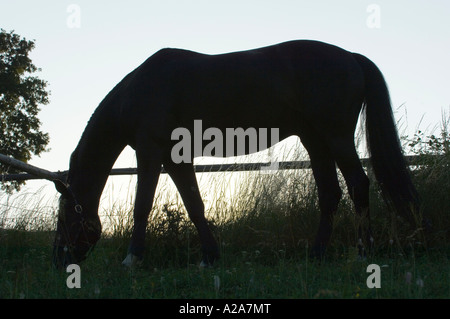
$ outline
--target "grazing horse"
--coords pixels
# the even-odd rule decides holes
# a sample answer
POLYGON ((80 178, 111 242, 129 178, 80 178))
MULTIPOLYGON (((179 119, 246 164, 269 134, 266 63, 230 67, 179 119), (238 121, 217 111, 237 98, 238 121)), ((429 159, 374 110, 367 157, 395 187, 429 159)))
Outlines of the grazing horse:
POLYGON ((300 138, 310 157, 314 177, 317 185, 321 215, 317 235, 311 251, 314 256, 322 257, 332 232, 333 215, 336 211, 342 194, 337 178, 336 163, 343 175, 357 214, 366 221, 359 230, 359 236, 366 245, 372 241, 369 222, 369 180, 362 167, 355 148, 354 135, 358 117, 364 105, 366 120, 367 142, 375 175, 387 199, 401 216, 413 223, 413 212, 419 209, 418 195, 412 183, 403 155, 392 112, 388 90, 382 74, 375 64, 364 56, 319 41, 297 40, 246 51, 214 55, 202 54, 186 50, 166 48, 155 53, 117 84, 96 109, 88 123, 78 145, 71 156, 67 181, 55 183, 61 195, 56 237, 54 244, 54 262, 58 267, 82 261, 100 238, 101 225, 98 213, 99 200, 112 166, 125 146, 129 145, 136 151, 138 176, 132 237, 124 264, 131 265, 143 257, 145 233, 158 179, 162 165, 174 181, 189 215, 198 232, 202 247, 202 265, 211 265, 219 256, 219 249, 204 215, 204 206, 199 191, 192 161, 177 163, 170 155, 175 143, 170 134, 177 128, 186 128, 192 132, 194 120, 202 120, 203 127, 217 128, 223 132, 228 128, 278 128, 280 140, 295 135, 300 138))

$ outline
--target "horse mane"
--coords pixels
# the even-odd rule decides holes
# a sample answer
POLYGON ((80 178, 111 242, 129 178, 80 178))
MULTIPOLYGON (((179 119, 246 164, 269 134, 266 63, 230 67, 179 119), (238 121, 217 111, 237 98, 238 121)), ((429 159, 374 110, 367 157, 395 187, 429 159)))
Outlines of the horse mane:
POLYGON ((69 171, 67 179, 68 184, 72 179, 73 175, 77 173, 80 155, 85 149, 88 143, 99 138, 99 134, 104 134, 104 125, 105 121, 101 121, 106 119, 106 123, 108 123, 109 129, 114 120, 115 110, 114 112, 113 106, 120 102, 120 95, 123 91, 123 89, 131 79, 135 71, 134 71, 129 74, 110 91, 100 103, 93 113, 88 121, 75 150, 72 153, 70 159, 69 171))

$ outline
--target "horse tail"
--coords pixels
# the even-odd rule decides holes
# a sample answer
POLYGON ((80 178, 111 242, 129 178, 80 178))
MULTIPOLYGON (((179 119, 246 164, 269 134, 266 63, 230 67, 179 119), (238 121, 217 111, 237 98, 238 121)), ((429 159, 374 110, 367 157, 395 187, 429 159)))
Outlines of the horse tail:
POLYGON ((417 213, 419 208, 419 196, 411 180, 410 173, 404 157, 393 114, 388 89, 382 73, 374 63, 364 56, 359 54, 353 53, 354 57, 362 69, 364 74, 365 84, 365 100, 364 104, 366 119, 366 134, 368 150, 371 158, 371 163, 375 176, 381 187, 381 189, 386 201, 393 206, 397 213, 407 219, 413 226, 416 225, 415 213, 417 213))

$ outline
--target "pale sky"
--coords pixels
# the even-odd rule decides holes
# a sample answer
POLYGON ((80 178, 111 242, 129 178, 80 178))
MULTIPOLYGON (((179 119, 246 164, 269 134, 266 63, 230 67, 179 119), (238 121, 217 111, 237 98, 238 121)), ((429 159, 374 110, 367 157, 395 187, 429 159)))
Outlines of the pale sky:
MULTIPOLYGON (((51 151, 31 160, 30 163, 53 171, 67 169, 70 155, 75 148, 89 118, 105 95, 127 74, 158 50, 165 47, 176 47, 212 54, 255 48, 294 39, 313 39, 331 43, 353 52, 364 54, 377 64, 383 73, 389 86, 394 109, 403 105, 395 114, 397 119, 403 118, 404 129, 411 135, 423 117, 421 128, 433 127, 439 124, 442 110, 448 111, 450 104, 450 21, 450 0, 414 0, 366 1, 362 0, 322 1, 279 0, 175 1, 84 1, 71 0, 20 1, 0 0, 0 27, 8 31, 13 30, 23 37, 35 40, 36 47, 31 56, 34 64, 43 69, 37 76, 49 82, 50 104, 43 107, 39 116, 43 124, 42 129, 50 134, 51 151)), ((127 151, 115 166, 128 167, 134 163, 127 151)))

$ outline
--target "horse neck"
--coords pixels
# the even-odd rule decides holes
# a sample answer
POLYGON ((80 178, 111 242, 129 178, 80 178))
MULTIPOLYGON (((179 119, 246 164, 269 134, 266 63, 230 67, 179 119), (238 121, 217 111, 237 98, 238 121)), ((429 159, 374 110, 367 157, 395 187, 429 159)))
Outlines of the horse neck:
POLYGON ((97 213, 100 197, 113 165, 125 146, 126 146, 120 133, 119 117, 114 115, 113 108, 100 105, 91 118, 71 158, 68 179, 68 183, 71 187, 76 198, 82 206, 87 208, 88 211, 97 213))

